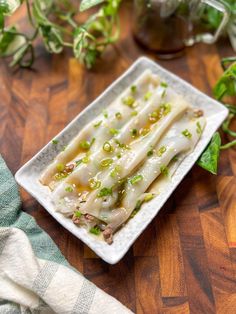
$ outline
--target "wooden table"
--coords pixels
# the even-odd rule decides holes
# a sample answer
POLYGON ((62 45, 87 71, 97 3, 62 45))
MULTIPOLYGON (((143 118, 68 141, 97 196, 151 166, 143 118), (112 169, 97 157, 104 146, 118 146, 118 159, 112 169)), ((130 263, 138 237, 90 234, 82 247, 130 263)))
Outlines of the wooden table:
MULTIPOLYGON (((39 225, 52 237, 70 263, 98 286, 119 300, 134 312, 141 313, 178 313, 182 314, 193 313, 209 313, 232 314, 236 313, 236 150, 222 152, 218 176, 213 176, 196 166, 190 172, 158 215, 125 256, 118 264, 111 266, 96 257, 92 251, 62 227, 30 196, 22 189, 23 210, 34 216, 39 225)), ((122 34, 118 44, 109 48, 93 70, 88 71, 69 55, 69 52, 56 56, 48 55, 39 43, 37 50, 37 59, 33 70, 20 70, 14 73, 8 67, 5 61, 0 61, 0 151, 13 173, 58 133, 71 120, 121 74, 125 71, 139 55, 148 55, 160 64, 178 75, 209 95, 217 79, 222 72, 220 65, 220 57, 234 54, 227 40, 222 41, 215 45, 209 46, 200 44, 187 50, 182 57, 169 61, 160 61, 136 45, 130 33, 130 10, 128 1, 122 11, 122 34)), ((24 24, 24 17, 19 13, 17 17, 24 24)))

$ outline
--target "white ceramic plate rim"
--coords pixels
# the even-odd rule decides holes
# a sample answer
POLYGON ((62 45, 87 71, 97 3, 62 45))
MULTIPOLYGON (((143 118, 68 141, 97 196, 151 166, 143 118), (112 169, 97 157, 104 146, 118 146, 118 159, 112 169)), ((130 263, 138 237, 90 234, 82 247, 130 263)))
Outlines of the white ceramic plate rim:
MULTIPOLYGON (((93 251, 105 261, 111 264, 115 264, 123 257, 130 247, 157 214, 163 205, 194 164, 210 140, 212 136, 227 116, 228 111, 223 105, 204 94, 185 81, 158 65, 153 61, 145 57, 141 57, 134 62, 129 69, 114 82, 97 98, 69 123, 55 138, 59 138, 74 130, 74 135, 78 130, 77 122, 81 123, 80 129, 91 119, 90 113, 93 114, 92 109, 98 112, 105 107, 106 97, 113 99, 120 93, 115 92, 116 89, 121 90, 125 88, 124 82, 131 77, 130 82, 135 79, 135 72, 142 71, 142 68, 149 68, 156 72, 169 83, 174 84, 178 93, 178 88, 185 92, 185 98, 189 100, 194 96, 196 100, 201 100, 201 105, 204 98, 204 109, 210 112, 208 118, 207 127, 203 134, 201 139, 192 153, 181 163, 167 189, 165 194, 144 205, 138 214, 132 219, 115 235, 113 244, 109 245, 93 236, 87 233, 85 229, 79 228, 73 224, 71 220, 56 212, 50 199, 50 193, 47 187, 42 187, 38 180, 38 176, 33 177, 32 173, 32 169, 37 169, 37 165, 40 165, 40 160, 48 158, 48 161, 52 159, 52 155, 44 157, 50 149, 53 156, 58 153, 53 147, 51 141, 45 146, 31 159, 20 168, 15 175, 16 181, 40 203, 60 224, 91 248, 93 251), (110 92, 114 92, 113 96, 110 92)), ((69 142, 68 137, 66 142, 62 143, 64 145, 69 142)))

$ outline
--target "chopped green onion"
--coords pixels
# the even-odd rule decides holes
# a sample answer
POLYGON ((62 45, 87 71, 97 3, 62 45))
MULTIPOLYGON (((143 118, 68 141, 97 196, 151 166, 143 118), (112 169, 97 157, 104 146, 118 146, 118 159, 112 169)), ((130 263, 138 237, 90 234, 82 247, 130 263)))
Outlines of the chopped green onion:
POLYGON ((97 226, 90 228, 89 232, 95 235, 99 235, 101 233, 101 229, 97 226))
POLYGON ((117 119, 122 119, 122 114, 119 112, 118 111, 115 115, 117 119))
POLYGON ((203 132, 201 125, 199 121, 198 120, 196 124, 197 128, 196 131, 199 135, 202 134, 202 130, 203 132))
POLYGON ((167 83, 163 81, 163 82, 160 83, 160 86, 166 88, 168 87, 168 84, 167 83))
POLYGON ((134 177, 130 179, 130 183, 133 185, 141 181, 142 179, 143 181, 143 176, 141 175, 135 175, 134 177))
POLYGON ((108 167, 113 163, 113 159, 111 158, 106 158, 108 159, 104 159, 100 162, 100 166, 104 168, 108 167))
POLYGON ((115 143, 120 147, 123 147, 121 146, 125 144, 123 144, 119 141, 120 140, 115 139, 115 143))
POLYGON ((160 112, 156 111, 154 111, 150 114, 149 115, 149 120, 151 123, 155 123, 160 117, 160 112))
POLYGON ((108 118, 108 114, 106 110, 103 110, 103 114, 105 118, 108 118))
POLYGON ((171 110, 171 105, 169 103, 165 103, 161 105, 160 108, 152 112, 149 116, 149 118, 150 122, 155 123, 156 121, 164 116, 166 116, 171 110))
POLYGON ((139 132, 140 134, 140 135, 144 136, 148 134, 150 131, 150 129, 148 128, 142 128, 142 130, 141 128, 139 132))
POLYGON ((102 124, 102 120, 99 121, 94 124, 95 129, 96 128, 98 127, 102 124))
POLYGON ((83 215, 82 214, 78 209, 75 213, 74 211, 74 215, 78 218, 79 218, 83 215))
POLYGON ((86 164, 89 163, 90 159, 89 156, 86 156, 82 158, 82 162, 86 164))
POLYGON ((138 200, 136 204, 135 208, 130 216, 130 218, 132 218, 137 214, 141 207, 141 206, 144 202, 148 202, 154 198, 154 194, 150 193, 148 193, 144 198, 143 200, 138 200))
POLYGON ((123 104, 124 104, 130 107, 134 107, 133 106, 135 102, 135 99, 131 96, 127 96, 127 97, 122 99, 123 104))
POLYGON ((141 199, 140 201, 139 199, 136 204, 135 208, 132 213, 131 212, 130 218, 132 218, 137 214, 141 207, 142 203, 141 199))
POLYGON ((167 147, 164 146, 160 147, 157 153, 157 156, 160 157, 166 152, 166 148, 167 147))
POLYGON ((131 116, 137 116, 138 112, 136 110, 131 112, 131 116))
POLYGON ((103 146, 103 150, 106 152, 112 152, 113 150, 113 149, 112 145, 108 142, 106 141, 103 146))
POLYGON ((59 143, 59 141, 55 139, 53 139, 52 141, 52 145, 53 144, 55 145, 59 143))
POLYGON ((87 150, 90 149, 94 142, 95 142, 95 138, 92 138, 91 142, 85 141, 80 142, 80 148, 85 149, 83 150, 87 150))
POLYGON ((73 188, 71 186, 67 186, 65 189, 65 191, 69 192, 73 192, 73 188))
POLYGON ((144 200, 144 202, 148 202, 154 198, 154 194, 150 193, 146 194, 148 195, 145 195, 143 202, 144 200))
POLYGON ((68 175, 68 173, 56 173, 54 176, 54 178, 58 181, 63 179, 67 177, 68 175))
POLYGON ((152 150, 154 149, 150 149, 147 153, 148 158, 149 157, 152 156, 154 151, 152 150))
POLYGON ((178 159, 177 155, 173 157, 172 160, 174 162, 178 161, 178 159))
POLYGON ((144 96, 144 100, 147 101, 151 98, 152 94, 152 92, 148 91, 144 96))
POLYGON ((101 184, 101 181, 97 180, 93 178, 90 178, 88 182, 89 182, 89 185, 91 189, 96 189, 100 188, 101 184))
POLYGON ((83 141, 81 142, 80 143, 80 148, 85 149, 83 150, 88 150, 90 147, 90 143, 87 141, 83 141))
POLYGON ((132 85, 131 88, 130 88, 132 93, 135 93, 137 89, 137 86, 136 85, 132 85))
POLYGON ((189 131, 190 130, 185 129, 185 130, 181 132, 186 138, 191 139, 192 135, 189 131))
POLYGON ((82 159, 75 161, 76 165, 76 168, 78 166, 82 163, 82 159))
POLYGON ((112 195, 112 188, 107 188, 105 187, 101 189, 97 195, 98 197, 102 197, 110 195, 112 195))
POLYGON ((111 172, 110 171, 110 176, 113 178, 117 176, 121 170, 121 167, 118 165, 117 164, 111 172))
POLYGON ((163 165, 160 167, 160 169, 161 173, 165 176, 168 176, 169 172, 169 170, 167 166, 163 165))
POLYGON ((61 172, 65 169, 65 165, 61 163, 60 163, 56 165, 57 170, 60 172, 61 172))
POLYGON ((167 103, 163 104, 160 106, 160 112, 161 116, 166 116, 169 112, 170 114, 171 108, 171 104, 167 103))
POLYGON ((62 151, 65 151, 67 147, 67 145, 65 145, 64 147, 63 145, 62 151))
POLYGON ((94 143, 95 142, 95 138, 92 138, 91 142, 90 143, 90 149, 91 147, 94 143))
POLYGON ((137 129, 133 129, 129 132, 131 133, 132 137, 136 137, 138 134, 138 133, 137 129))
POLYGON ((116 138, 115 142, 118 146, 119 147, 123 149, 130 149, 130 146, 126 144, 122 143, 118 140, 116 138))
POLYGON ((110 134, 115 135, 116 135, 120 132, 116 129, 114 128, 112 128, 109 130, 110 134))
POLYGON ((157 111, 155 111, 151 113, 150 116, 150 117, 154 118, 158 118, 158 116, 159 116, 157 111))
POLYGON ((119 153, 116 155, 119 160, 122 156, 121 153, 119 153))
POLYGON ((161 97, 162 98, 164 98, 166 95, 166 90, 163 90, 161 97))

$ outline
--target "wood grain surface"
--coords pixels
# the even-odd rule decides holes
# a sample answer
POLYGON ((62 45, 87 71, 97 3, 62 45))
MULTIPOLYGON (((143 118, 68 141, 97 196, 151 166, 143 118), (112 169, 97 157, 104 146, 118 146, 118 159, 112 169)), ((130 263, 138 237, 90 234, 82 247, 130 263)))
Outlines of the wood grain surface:
MULTIPOLYGON (((123 259, 118 264, 111 266, 102 261, 86 246, 57 223, 34 199, 21 189, 23 204, 23 210, 34 216, 39 225, 52 237, 70 263, 98 286, 119 300, 136 313, 193 314, 207 313, 236 314, 236 148, 222 152, 218 176, 214 176, 195 166, 180 185, 157 216, 139 238, 123 259)), ((130 16, 131 12, 130 1, 126 1, 121 11, 122 31, 119 43, 109 48, 93 70, 88 71, 75 60, 68 51, 56 56, 47 55, 39 41, 37 49, 37 59, 32 70, 11 71, 8 67, 6 61, 0 60, 0 151, 13 173, 36 153, 61 130, 70 121, 111 83, 130 66, 135 59, 142 55, 147 55, 209 95, 217 79, 222 72, 219 61, 222 56, 228 56, 234 54, 227 40, 222 40, 216 45, 209 46, 200 44, 187 50, 182 57, 169 61, 159 61, 155 55, 143 50, 135 43, 131 34, 130 16)), ((25 25, 24 13, 20 12, 14 17, 21 25, 25 25)))

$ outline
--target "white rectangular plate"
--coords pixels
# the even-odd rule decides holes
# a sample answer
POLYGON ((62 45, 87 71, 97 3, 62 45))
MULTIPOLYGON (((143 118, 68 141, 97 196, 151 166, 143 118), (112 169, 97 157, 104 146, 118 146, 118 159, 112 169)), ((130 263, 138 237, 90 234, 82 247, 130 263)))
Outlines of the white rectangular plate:
POLYGON ((118 79, 81 113, 62 131, 55 138, 59 140, 59 145, 54 145, 50 142, 18 171, 15 176, 17 182, 26 190, 63 226, 86 244, 99 256, 105 261, 111 264, 115 264, 123 257, 130 247, 142 232, 157 214, 165 202, 194 164, 210 140, 213 134, 221 124, 228 114, 228 110, 222 105, 204 94, 184 81, 147 58, 141 57, 118 79), (148 203, 144 204, 139 212, 119 231, 114 235, 114 243, 110 245, 98 239, 94 236, 88 233, 85 229, 77 227, 71 220, 56 212, 52 203, 49 189, 41 185, 38 180, 41 173, 57 154, 61 151, 63 146, 68 144, 71 139, 92 119, 97 115, 120 94, 128 86, 146 69, 149 69, 158 75, 167 82, 170 87, 183 96, 192 105, 203 109, 207 122, 206 127, 199 142, 192 153, 185 158, 176 171, 172 179, 166 187, 165 194, 161 194, 148 203))

